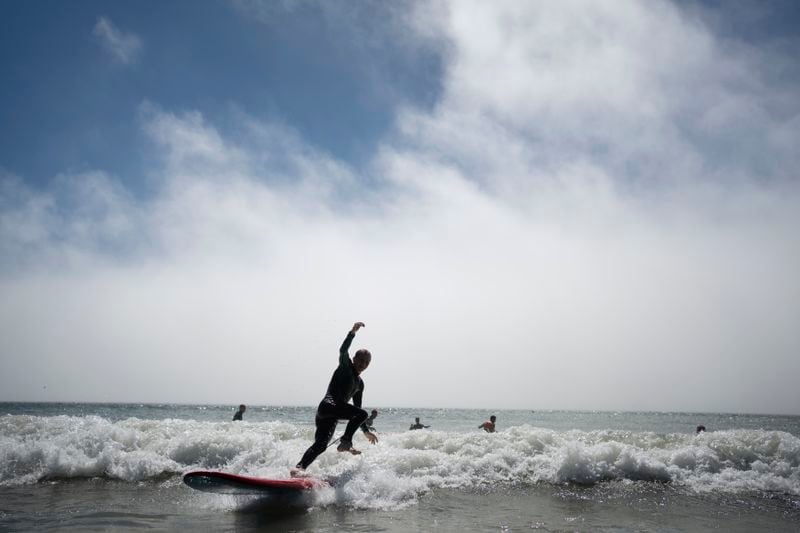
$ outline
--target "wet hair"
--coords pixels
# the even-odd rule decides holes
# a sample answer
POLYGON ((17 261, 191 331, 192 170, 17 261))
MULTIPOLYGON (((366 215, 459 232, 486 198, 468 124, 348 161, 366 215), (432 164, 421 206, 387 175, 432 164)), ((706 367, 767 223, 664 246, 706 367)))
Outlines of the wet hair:
POLYGON ((246 408, 245 404, 240 404, 239 409, 240 410, 245 410, 246 408))
POLYGON ((496 419, 496 416, 495 415, 491 415, 490 418, 490 419, 493 423, 496 419))
POLYGON ((374 409, 371 412, 371 414, 373 414, 377 415, 378 411, 374 409))
POLYGON ((707 431, 704 425, 698 425, 696 429, 697 434, 698 433, 707 431))

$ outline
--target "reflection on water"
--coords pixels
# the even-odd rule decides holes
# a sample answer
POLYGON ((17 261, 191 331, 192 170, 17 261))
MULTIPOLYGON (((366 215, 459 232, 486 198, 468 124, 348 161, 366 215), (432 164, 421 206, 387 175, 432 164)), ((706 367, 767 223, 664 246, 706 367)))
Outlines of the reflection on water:
POLYGON ((545 530, 593 531, 598 530, 632 531, 651 530, 690 531, 792 531, 800 522, 800 499, 784 494, 771 493, 740 495, 699 494, 669 483, 617 481, 600 483, 590 486, 537 484, 531 485, 496 485, 468 490, 438 488, 421 497, 417 503, 400 509, 358 509, 336 502, 306 507, 255 497, 235 497, 202 493, 184 487, 177 477, 174 482, 134 483, 97 479, 48 482, 30 486, 0 486, 0 531, 25 531, 51 529, 138 531, 144 529, 159 531, 304 531, 327 532, 350 531, 443 531, 447 532, 545 530))

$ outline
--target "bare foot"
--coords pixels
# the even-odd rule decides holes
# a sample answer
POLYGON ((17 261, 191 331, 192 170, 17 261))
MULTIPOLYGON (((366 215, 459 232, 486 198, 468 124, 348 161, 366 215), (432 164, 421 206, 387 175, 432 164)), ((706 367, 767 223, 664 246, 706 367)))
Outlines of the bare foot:
POLYGON ((362 453, 361 451, 353 448, 349 448, 349 449, 338 450, 338 451, 343 452, 348 452, 354 455, 358 455, 362 453))
POLYGON ((337 447, 337 451, 342 452, 348 452, 354 455, 358 455, 362 453, 362 452, 349 446, 345 445, 339 445, 341 446, 337 447))
POLYGON ((306 471, 304 469, 297 467, 295 467, 290 469, 290 477, 297 478, 302 477, 306 477, 307 475, 306 471))

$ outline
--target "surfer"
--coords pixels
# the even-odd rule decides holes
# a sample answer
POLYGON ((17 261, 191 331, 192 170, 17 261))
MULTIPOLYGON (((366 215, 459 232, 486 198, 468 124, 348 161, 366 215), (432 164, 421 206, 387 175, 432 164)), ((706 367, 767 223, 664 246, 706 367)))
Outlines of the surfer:
POLYGON ((414 430, 426 428, 428 428, 431 426, 421 424, 420 422, 420 418, 416 416, 415 421, 415 423, 412 423, 409 429, 410 430, 414 430))
POLYGON ((238 409, 235 413, 233 417, 233 421, 241 421, 243 417, 243 415, 246 409, 246 405, 242 404, 241 403, 238 409))
POLYGON ((326 450, 339 420, 348 420, 348 424, 337 448, 339 452, 349 452, 355 455, 362 453, 352 447, 352 438, 359 425, 370 443, 374 444, 379 440, 369 429, 365 423, 368 415, 361 407, 364 384, 360 375, 371 363, 371 353, 365 349, 358 350, 351 361, 348 350, 357 331, 366 325, 362 322, 356 322, 340 347, 339 364, 332 376, 325 396, 318 406, 315 419, 316 430, 314 443, 309 447, 296 467, 291 471, 292 475, 301 475, 317 456, 326 450), (353 404, 348 403, 352 398, 353 404))
POLYGON ((495 427, 496 417, 495 415, 491 415, 489 421, 486 421, 477 427, 483 429, 489 433, 494 433, 496 429, 495 427))
POLYGON ((366 425, 371 432, 375 431, 374 425, 374 421, 375 419, 378 415, 378 411, 374 409, 373 409, 369 417, 365 422, 366 425))

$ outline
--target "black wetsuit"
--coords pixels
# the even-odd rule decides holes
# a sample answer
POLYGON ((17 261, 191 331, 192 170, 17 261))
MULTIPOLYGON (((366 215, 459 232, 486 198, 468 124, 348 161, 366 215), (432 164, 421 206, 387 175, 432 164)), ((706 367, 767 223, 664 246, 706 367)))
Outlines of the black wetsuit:
POLYGON ((348 351, 355 334, 351 330, 340 348, 339 365, 333 374, 325 396, 319 404, 315 419, 316 428, 315 441, 308 449, 296 467, 305 469, 326 449, 334 433, 339 420, 349 420, 344 434, 341 439, 342 444, 351 445, 353 435, 359 426, 365 432, 369 431, 364 423, 368 416, 367 412, 361 408, 362 396, 364 388, 363 380, 359 377, 351 360, 348 351), (347 403, 352 397, 353 405, 347 403))
POLYGON ((237 410, 233 417, 233 421, 241 421, 242 419, 243 413, 241 410, 237 410))

